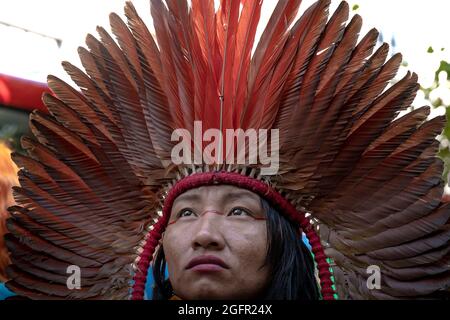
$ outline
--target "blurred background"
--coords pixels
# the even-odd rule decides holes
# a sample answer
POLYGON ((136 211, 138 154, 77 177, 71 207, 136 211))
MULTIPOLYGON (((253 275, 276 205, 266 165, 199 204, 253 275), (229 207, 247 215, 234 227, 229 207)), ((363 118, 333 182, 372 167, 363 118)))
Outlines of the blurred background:
MULTIPOLYGON (((108 27, 108 14, 113 11, 123 16, 124 0, 79 0, 75 1, 37 0, 0 0, 0 37, 2 45, 0 51, 0 140, 7 141, 12 148, 20 151, 19 138, 28 131, 27 121, 29 112, 36 108, 44 108, 40 101, 40 94, 46 89, 45 82, 48 74, 52 74, 72 83, 61 67, 61 61, 67 60, 81 68, 77 53, 77 46, 84 46, 84 40, 87 33, 97 34, 95 29, 97 25, 108 27)), ((391 54, 402 52, 404 59, 402 69, 397 78, 401 78, 407 69, 418 73, 421 89, 411 109, 426 105, 432 106, 431 117, 450 113, 450 40, 448 18, 450 3, 445 0, 411 1, 395 0, 349 0, 352 14, 359 14, 363 17, 364 23, 362 35, 375 26, 380 32, 379 42, 388 42, 391 46, 391 54)), ((447 163, 443 178, 447 181, 450 164, 450 151, 449 147, 450 125, 448 125, 443 135, 439 137, 441 144, 440 156, 447 163)), ((148 0, 134 0, 134 4, 147 25, 151 25, 148 0)), ((314 0, 304 0, 301 7, 302 13, 314 0)), ((264 8, 270 9, 277 2, 269 0, 264 3, 264 8)), ((337 7, 340 1, 332 0, 332 10, 337 7)), ((261 19, 268 19, 268 9, 261 19)))

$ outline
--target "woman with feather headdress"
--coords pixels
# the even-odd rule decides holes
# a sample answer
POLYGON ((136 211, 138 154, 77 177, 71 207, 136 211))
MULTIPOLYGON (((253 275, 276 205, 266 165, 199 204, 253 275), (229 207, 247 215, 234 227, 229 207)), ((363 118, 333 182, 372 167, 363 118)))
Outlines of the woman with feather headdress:
POLYGON ((349 20, 349 5, 343 1, 329 18, 330 0, 318 0, 297 19, 300 0, 279 0, 257 44, 255 40, 263 1, 222 0, 216 11, 214 0, 150 0, 155 36, 151 34, 130 2, 125 5, 126 24, 116 13, 110 16, 113 37, 99 26, 100 39, 87 35, 87 48, 78 49, 85 72, 64 61, 63 66, 82 92, 51 75, 47 81, 54 94, 43 96, 51 115, 34 112, 29 121, 36 139, 24 138, 22 143, 29 156, 14 154, 13 159, 20 167, 20 188, 14 188, 17 205, 11 208, 7 240, 14 262, 8 269, 12 278, 6 286, 21 295, 37 299, 144 299, 149 264, 154 263, 155 298, 170 299, 226 298, 319 299, 386 299, 448 296, 450 281, 449 258, 450 205, 440 202, 443 190, 442 161, 436 157, 439 144, 435 138, 442 130, 445 120, 442 116, 426 122, 429 107, 423 107, 396 119, 399 112, 409 107, 419 87, 416 74, 408 72, 399 82, 389 85, 401 64, 401 54, 388 58, 388 44, 375 48, 379 32, 371 30, 358 41, 362 20, 357 14, 349 20), (244 140, 235 144, 225 143, 228 132, 258 133, 262 140, 244 140), (68 285, 67 268, 78 267, 79 288, 68 285), (275 155, 276 170, 268 172, 262 154, 275 155), (299 240, 303 233, 308 238, 312 255, 299 240), (378 280, 371 283, 370 269, 378 272, 378 280))

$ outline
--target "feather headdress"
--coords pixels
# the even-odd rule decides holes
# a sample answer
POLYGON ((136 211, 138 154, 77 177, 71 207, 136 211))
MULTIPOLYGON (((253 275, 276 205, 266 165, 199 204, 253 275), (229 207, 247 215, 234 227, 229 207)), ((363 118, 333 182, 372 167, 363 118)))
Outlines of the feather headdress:
MULTIPOLYGON (((7 271, 12 280, 6 285, 15 292, 33 298, 142 299, 149 263, 167 222, 173 200, 181 193, 191 188, 215 183, 230 184, 249 189, 263 196, 302 228, 311 243, 318 270, 323 299, 333 299, 332 270, 339 298, 395 298, 428 297, 448 293, 450 282, 449 260, 450 206, 440 201, 443 192, 442 161, 435 157, 439 144, 435 138, 442 130, 445 120, 442 116, 426 122, 429 108, 423 107, 394 121, 399 112, 411 105, 418 87, 416 74, 408 72, 400 81, 389 87, 402 61, 399 53, 388 59, 388 45, 375 48, 379 33, 372 29, 358 42, 362 21, 357 14, 349 21, 349 7, 344 1, 329 18, 330 0, 317 1, 297 19, 300 0, 280 0, 256 45, 262 1, 222 0, 216 11, 213 0, 150 0, 155 36, 151 34, 130 2, 125 6, 126 24, 116 13, 109 16, 113 35, 98 27, 99 39, 87 35, 87 49, 80 48, 79 53, 85 72, 66 62, 62 65, 82 92, 76 90, 56 77, 50 76, 47 81, 55 96, 45 94, 44 101, 52 115, 33 112, 29 123, 37 139, 23 138, 23 146, 30 156, 13 155, 20 168, 20 188, 15 188, 16 206, 10 208, 9 235, 5 238, 14 262, 7 271), (276 129, 279 134, 279 167, 275 174, 263 174, 261 164, 236 165, 217 161, 211 163, 173 164, 171 155, 174 145, 171 134, 180 127, 195 135, 195 121, 202 121, 203 131, 216 128, 222 134, 228 129, 276 129), (66 285, 68 265, 81 267, 81 290, 69 290, 66 285), (366 286, 367 266, 378 266, 382 273, 380 290, 371 290, 366 286)), ((237 151, 221 143, 217 153, 226 155, 237 151)), ((205 143, 192 141, 193 153, 205 150, 205 143)))

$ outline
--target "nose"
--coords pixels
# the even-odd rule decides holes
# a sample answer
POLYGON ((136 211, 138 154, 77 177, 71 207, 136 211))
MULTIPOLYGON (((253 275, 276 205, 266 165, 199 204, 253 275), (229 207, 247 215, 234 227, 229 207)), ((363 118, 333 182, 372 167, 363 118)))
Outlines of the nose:
POLYGON ((221 229, 221 220, 217 213, 213 211, 209 211, 202 214, 197 221, 192 240, 192 246, 194 250, 203 249, 217 250, 221 250, 224 246, 224 240, 222 236, 221 229))

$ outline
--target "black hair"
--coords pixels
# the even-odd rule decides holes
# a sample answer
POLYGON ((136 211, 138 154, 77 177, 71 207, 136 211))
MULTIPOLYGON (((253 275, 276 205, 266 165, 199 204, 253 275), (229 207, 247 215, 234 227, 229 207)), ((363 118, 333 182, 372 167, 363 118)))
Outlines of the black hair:
MULTIPOLYGON (((261 199, 262 205, 266 215, 267 234, 268 244, 266 260, 264 264, 270 266, 272 277, 262 298, 269 300, 300 300, 305 301, 318 300, 320 296, 314 271, 315 270, 314 263, 311 253, 301 239, 301 232, 297 226, 278 212, 263 199, 261 199)), ((162 244, 157 251, 153 266, 153 275, 154 279, 153 300, 166 300, 172 297, 173 291, 169 280, 165 278, 166 262, 162 244)))

